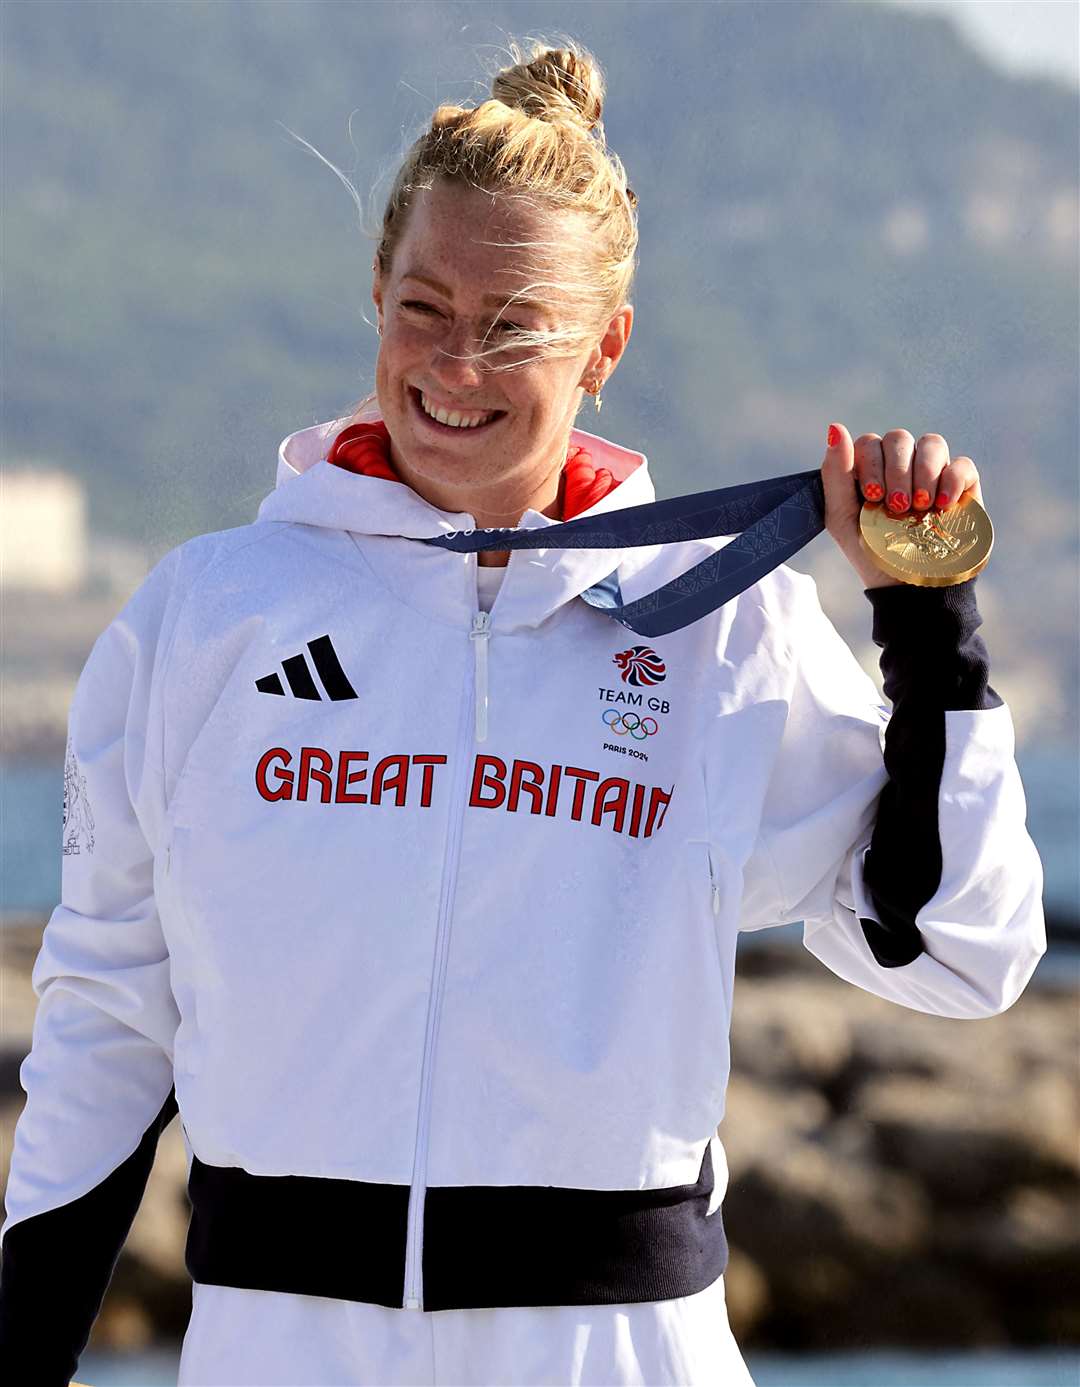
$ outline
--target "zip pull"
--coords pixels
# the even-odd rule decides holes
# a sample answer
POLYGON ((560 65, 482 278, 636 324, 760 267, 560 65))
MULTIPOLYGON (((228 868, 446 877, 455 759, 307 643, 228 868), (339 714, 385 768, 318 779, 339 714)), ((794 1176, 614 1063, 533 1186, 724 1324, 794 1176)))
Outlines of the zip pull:
POLYGON ((714 917, 718 917, 721 912, 721 897, 720 890, 715 878, 711 848, 711 842, 707 846, 707 850, 711 888, 711 904, 714 917))
POLYGON ((485 741, 487 736, 488 715, 487 642, 490 632, 490 612, 478 611, 474 614, 472 628, 469 633, 474 645, 475 659, 475 737, 477 741, 485 741))
POLYGON ((711 843, 709 839, 686 839, 687 842, 700 844, 706 847, 711 890, 711 909, 714 916, 719 916, 722 908, 720 890, 715 878, 711 848, 711 843))

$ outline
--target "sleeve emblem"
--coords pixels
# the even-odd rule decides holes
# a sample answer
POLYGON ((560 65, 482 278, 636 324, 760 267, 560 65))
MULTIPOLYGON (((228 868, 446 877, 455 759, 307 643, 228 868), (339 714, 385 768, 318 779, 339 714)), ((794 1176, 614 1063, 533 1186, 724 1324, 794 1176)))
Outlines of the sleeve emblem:
POLYGON ((66 751, 64 774, 62 846, 63 856, 78 854, 83 852, 92 853, 94 848, 94 820, 87 793, 85 776, 81 773, 74 750, 69 739, 66 751))

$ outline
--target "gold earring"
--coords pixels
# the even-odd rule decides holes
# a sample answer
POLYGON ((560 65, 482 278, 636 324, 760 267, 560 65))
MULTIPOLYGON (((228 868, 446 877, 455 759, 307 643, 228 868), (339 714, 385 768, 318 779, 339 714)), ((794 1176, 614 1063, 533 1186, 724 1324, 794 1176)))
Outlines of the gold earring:
POLYGON ((597 414, 601 411, 602 402, 600 392, 602 388, 602 381, 598 380, 594 382, 594 388, 589 391, 593 396, 595 409, 597 414))

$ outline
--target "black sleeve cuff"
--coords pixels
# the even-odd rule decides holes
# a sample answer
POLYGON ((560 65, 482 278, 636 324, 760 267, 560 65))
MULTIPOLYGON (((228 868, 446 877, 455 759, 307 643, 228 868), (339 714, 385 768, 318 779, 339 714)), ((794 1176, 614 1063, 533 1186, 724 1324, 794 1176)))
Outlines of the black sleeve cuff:
POLYGON ((873 640, 881 649, 880 663, 885 693, 893 707, 885 733, 884 762, 889 777, 880 797, 870 847, 863 864, 864 880, 879 919, 860 918, 864 936, 877 962, 884 967, 904 966, 924 951, 916 920, 919 911, 939 889, 942 867, 938 804, 946 750, 946 711, 979 710, 1001 706, 1002 700, 988 683, 988 653, 977 631, 981 623, 975 599, 975 579, 947 587, 922 587, 905 584, 863 590, 873 609, 873 640))
POLYGON ((938 588, 905 584, 863 590, 873 609, 872 639, 882 650, 880 661, 885 693, 894 706, 906 692, 916 693, 944 710, 979 710, 1000 706, 1003 701, 988 682, 989 659, 985 644, 976 633, 983 620, 976 606, 975 577, 962 583, 938 588))

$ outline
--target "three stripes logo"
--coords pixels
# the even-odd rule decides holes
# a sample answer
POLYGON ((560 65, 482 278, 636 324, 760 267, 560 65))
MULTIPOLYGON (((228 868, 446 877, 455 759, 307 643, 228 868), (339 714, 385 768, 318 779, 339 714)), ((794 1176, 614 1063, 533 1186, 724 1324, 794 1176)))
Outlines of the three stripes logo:
MULTIPOLYGON (((332 645, 329 633, 306 642, 306 646, 326 694, 331 701, 354 699, 358 697, 344 672, 332 645)), ((281 665, 291 694, 298 698, 321 701, 322 697, 309 669, 305 656, 303 652, 285 659, 281 665)), ((274 672, 255 680, 256 687, 260 693, 284 696, 285 692, 278 673, 274 672)))

